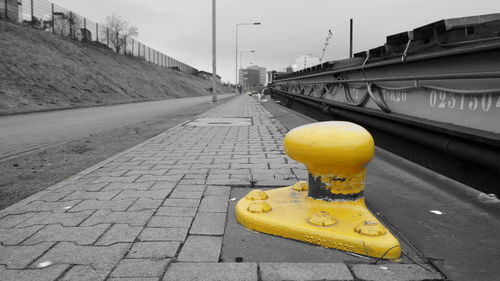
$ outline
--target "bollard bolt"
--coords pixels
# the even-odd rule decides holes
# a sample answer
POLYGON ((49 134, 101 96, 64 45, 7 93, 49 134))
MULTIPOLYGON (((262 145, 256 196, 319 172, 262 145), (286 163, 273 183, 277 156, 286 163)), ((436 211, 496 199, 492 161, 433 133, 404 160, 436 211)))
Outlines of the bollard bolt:
POLYGON ((253 200, 264 200, 268 198, 267 194, 263 191, 259 189, 257 189, 250 191, 245 197, 246 199, 253 200))
POLYGON ((336 220, 326 211, 319 211, 321 212, 315 214, 311 217, 308 220, 309 223, 313 225, 320 226, 330 226, 335 224, 336 222, 336 220))
POLYGON ((253 200, 250 204, 247 209, 250 213, 266 213, 271 211, 272 209, 272 207, 264 200, 253 200))
POLYGON ((293 190, 301 192, 299 191, 308 191, 308 183, 304 181, 299 181, 293 185, 292 188, 293 190))

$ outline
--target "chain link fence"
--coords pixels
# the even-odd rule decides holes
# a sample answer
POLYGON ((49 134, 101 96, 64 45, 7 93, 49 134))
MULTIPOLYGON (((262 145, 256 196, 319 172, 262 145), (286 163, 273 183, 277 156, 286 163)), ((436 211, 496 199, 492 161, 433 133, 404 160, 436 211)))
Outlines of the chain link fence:
POLYGON ((126 36, 108 27, 81 16, 71 11, 45 0, 0 0, 0 17, 4 20, 25 25, 40 30, 48 32, 75 40, 104 46, 117 53, 136 57, 157 65, 174 69, 187 73, 197 73, 198 70, 190 66, 164 54, 132 38, 126 36))

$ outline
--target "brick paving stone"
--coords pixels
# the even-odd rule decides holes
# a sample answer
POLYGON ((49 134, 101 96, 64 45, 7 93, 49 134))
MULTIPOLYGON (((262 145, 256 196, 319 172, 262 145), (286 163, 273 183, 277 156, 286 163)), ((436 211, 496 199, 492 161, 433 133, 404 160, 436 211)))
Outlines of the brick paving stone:
POLYGON ((256 185, 258 186, 267 187, 283 187, 292 185, 298 180, 292 179, 288 180, 280 179, 261 179, 256 181, 256 185))
POLYGON ((170 194, 169 198, 191 199, 201 199, 202 195, 203 197, 203 192, 195 192, 181 191, 181 189, 177 189, 171 194, 170 194))
POLYGON ((84 191, 99 191, 109 184, 108 182, 104 183, 94 184, 86 182, 80 183, 75 182, 71 182, 57 190, 65 190, 84 191))
POLYGON ((229 168, 229 164, 227 163, 222 163, 218 164, 193 164, 191 168, 192 169, 227 169, 229 168))
POLYGON ((178 257, 178 261, 193 262, 218 262, 221 249, 222 245, 222 237, 218 236, 201 236, 189 235, 182 248, 180 253, 178 257))
POLYGON ((150 164, 138 165, 132 165, 124 164, 119 166, 118 166, 114 169, 121 170, 149 170, 155 165, 150 164))
POLYGON ((199 192, 203 193, 206 187, 207 186, 201 185, 183 185, 179 184, 176 188, 175 190, 177 191, 190 192, 199 192))
MULTIPOLYGON (((162 164, 162 162, 158 162, 153 168, 153 170, 156 169, 188 169, 193 165, 191 164, 185 164, 181 165, 177 164, 162 164)), ((179 160, 173 160, 172 161, 176 162, 179 160)))
POLYGON ((161 259, 169 257, 174 257, 176 254, 180 246, 180 242, 135 242, 125 258, 150 258, 161 259))
POLYGON ((214 196, 207 196, 202 199, 202 200, 199 207, 199 211, 204 212, 223 212, 223 213, 227 212, 228 204, 228 197, 214 196))
POLYGON ((177 183, 175 182, 156 182, 151 188, 151 190, 155 190, 170 189, 170 190, 174 188, 175 187, 177 183))
POLYGON ((0 228, 9 228, 14 227, 19 224, 33 216, 38 213, 32 212, 28 213, 10 215, 7 215, 0 219, 0 228))
POLYGON ((97 270, 110 270, 114 268, 130 247, 130 243, 120 243, 109 246, 81 246, 68 242, 60 242, 36 261, 38 263, 49 261, 55 264, 64 264, 87 265, 97 270))
POLYGON ((245 164, 249 164, 249 163, 248 159, 230 159, 230 157, 229 155, 225 155, 224 158, 214 159, 214 164, 227 163, 232 163, 245 164))
POLYGON ((104 190, 102 191, 121 190, 150 190, 154 183, 155 182, 143 182, 139 183, 135 182, 133 183, 111 183, 101 190, 104 190))
POLYGON ((149 210, 133 212, 116 212, 104 210, 99 210, 82 223, 81 226, 90 226, 107 223, 112 224, 116 223, 121 224, 127 224, 131 226, 144 226, 153 214, 155 210, 149 210))
POLYGON ((146 159, 145 161, 144 159, 144 164, 162 165, 171 165, 176 164, 177 160, 169 159, 156 160, 150 159, 146 159))
POLYGON ((227 198, 229 198, 230 192, 230 187, 228 186, 208 186, 205 191, 204 195, 207 196, 221 196, 227 198))
POLYGON ((20 243, 26 239, 27 238, 31 236, 44 227, 45 226, 39 225, 30 227, 22 228, 7 228, 9 229, 0 228, 0 242, 4 245, 16 245, 20 243))
POLYGON ((163 206, 183 207, 198 207, 200 200, 201 199, 179 199, 171 198, 173 199, 168 198, 164 201, 163 206))
POLYGON ((193 217, 179 216, 181 217, 167 216, 158 216, 154 215, 151 219, 148 224, 148 227, 173 227, 186 228, 191 226, 192 218, 193 217))
POLYGON ((68 190, 63 190, 56 192, 57 191, 51 192, 49 193, 44 195, 37 199, 40 201, 51 202, 60 201, 63 197, 66 202, 66 200, 73 200, 70 198, 64 198, 65 197, 69 194, 70 194, 74 191, 68 190))
POLYGON ((104 281, 109 273, 109 270, 96 270, 89 266, 82 266, 78 265, 73 267, 66 273, 62 279, 59 280, 64 281, 104 281))
POLYGON ((168 175, 168 172, 167 175, 160 176, 148 175, 142 175, 135 181, 138 182, 146 182, 155 181, 153 182, 160 181, 166 181, 175 182, 179 181, 182 177, 182 175, 168 175))
POLYGON ((444 280, 438 273, 429 271, 419 265, 413 264, 384 264, 383 266, 379 265, 361 264, 356 265, 351 265, 351 269, 355 277, 363 280, 372 281, 399 281, 422 280, 444 280))
POLYGON ((333 281, 336 280, 354 280, 352 275, 346 265, 342 263, 260 263, 259 268, 261 273, 262 281, 279 281, 283 280, 298 281, 329 280, 333 281))
POLYGON ((230 168, 236 170, 239 169, 246 169, 244 168, 251 169, 269 169, 269 168, 267 163, 262 163, 262 160, 255 160, 256 163, 250 164, 249 164, 232 163, 230 168))
POLYGON ((229 173, 225 174, 218 174, 212 175, 214 174, 209 174, 207 178, 207 181, 220 180, 228 180, 230 175, 229 173))
POLYGON ((83 201, 69 210, 67 212, 78 212, 86 210, 105 210, 120 211, 124 211, 128 208, 133 204, 135 200, 131 199, 119 200, 101 200, 89 199, 83 201))
POLYGON ((190 228, 151 228, 147 227, 149 228, 144 228, 142 232, 139 236, 139 240, 142 241, 185 241, 187 236, 188 230, 190 228))
POLYGON ((164 216, 184 217, 183 216, 189 217, 193 217, 196 215, 197 209, 192 207, 160 207, 155 215, 164 216))
POLYGON ((158 278, 160 277, 129 277, 131 278, 124 277, 122 278, 119 277, 115 278, 108 278, 107 281, 158 281, 158 278))
POLYGON ((151 175, 160 176, 165 175, 168 170, 169 169, 156 169, 154 170, 131 170, 127 172, 126 172, 125 176, 134 175, 151 175))
POLYGON ((118 265, 111 274, 111 277, 152 277, 161 276, 165 270, 167 266, 170 261, 169 259, 163 259, 159 260, 153 259, 122 259, 118 265))
POLYGON ((70 265, 54 265, 41 269, 34 269, 12 270, 6 269, 2 266, 0 266, 0 280, 5 281, 51 281, 55 280, 65 272, 70 265))
POLYGON ((241 169, 235 170, 229 169, 225 170, 211 169, 210 172, 211 175, 224 174, 234 174, 249 175, 250 173, 250 169, 241 169))
POLYGON ((132 206, 127 209, 128 212, 148 210, 152 209, 155 210, 162 204, 163 200, 156 200, 148 198, 139 198, 132 206))
POLYGON ((204 185, 206 184, 206 180, 204 179, 183 179, 179 181, 179 184, 184 185, 204 185))
POLYGON ((250 181, 253 177, 249 174, 236 174, 232 173, 234 174, 230 174, 230 179, 233 180, 240 180, 241 182, 245 182, 245 183, 250 181))
POLYGON ((204 179, 206 178, 206 174, 185 174, 183 178, 184 179, 188 180, 189 179, 204 179))
POLYGON ((48 225, 46 226, 24 242, 22 243, 25 245, 31 245, 43 242, 49 241, 53 242, 66 241, 74 242, 80 245, 89 245, 94 243, 108 228, 110 224, 104 224, 102 225, 97 225, 89 227, 67 227, 59 225, 48 225))
POLYGON ((204 159, 182 159, 177 162, 177 163, 182 164, 210 164, 214 161, 212 159, 208 158, 204 159))
POLYGON ((92 172, 86 175, 82 176, 83 179, 88 178, 107 177, 118 177, 123 175, 129 170, 127 169, 114 170, 112 169, 99 169, 97 170, 92 172))
POLYGON ((99 238, 99 240, 94 244, 99 245, 110 245, 115 243, 124 242, 122 243, 130 242, 134 242, 140 233, 143 227, 135 227, 125 224, 114 224, 109 228, 103 236, 99 238))
MULTIPOLYGON (((23 268, 27 266, 38 257, 55 244, 52 242, 45 242, 36 245, 30 246, 4 246, 0 245, 0 264, 4 265, 9 269, 18 269, 23 268)), ((1 281, 1 275, 0 278, 1 281)))
POLYGON ((292 171, 295 176, 300 180, 308 180, 308 174, 307 170, 304 169, 292 168, 292 171))
POLYGON ((72 207, 81 202, 81 200, 72 200, 74 201, 55 202, 34 201, 26 205, 19 207, 9 212, 12 214, 20 214, 30 212, 41 212, 45 211, 52 212, 64 212, 68 210, 68 207, 72 207))
POLYGON ((98 191, 94 192, 82 191, 76 191, 64 198, 65 200, 84 199, 89 199, 106 200, 110 200, 114 197, 120 192, 118 191, 98 191))
POLYGON ((189 232, 190 234, 205 235, 224 235, 226 217, 226 213, 217 213, 201 212, 199 211, 196 216, 194 220, 193 224, 189 232))
POLYGON ((169 175, 181 174, 184 175, 205 175, 207 174, 209 170, 208 168, 203 168, 205 169, 170 169, 168 172, 169 175))
POLYGON ((160 189, 162 190, 144 191, 124 190, 113 199, 114 200, 134 199, 141 198, 146 198, 162 200, 166 198, 169 194, 171 191, 171 189, 160 189))
POLYGON ((258 281, 257 268, 257 264, 253 263, 172 263, 168 269, 162 281, 220 281, 224 280, 239 281, 258 281))
POLYGON ((105 176, 99 177, 92 182, 93 183, 101 183, 112 182, 127 183, 131 183, 140 177, 137 175, 133 175, 135 176, 117 176, 119 177, 111 176, 105 176))
POLYGON ((219 179, 207 180, 205 183, 209 185, 240 185, 244 184, 245 185, 251 185, 251 182, 248 180, 243 180, 239 178, 231 178, 229 179, 219 179))
POLYGON ((80 224, 84 220, 88 218, 94 211, 90 210, 86 211, 71 213, 63 213, 41 212, 37 213, 33 216, 19 224, 17 227, 26 227, 34 225, 60 224, 64 226, 76 226, 80 224))

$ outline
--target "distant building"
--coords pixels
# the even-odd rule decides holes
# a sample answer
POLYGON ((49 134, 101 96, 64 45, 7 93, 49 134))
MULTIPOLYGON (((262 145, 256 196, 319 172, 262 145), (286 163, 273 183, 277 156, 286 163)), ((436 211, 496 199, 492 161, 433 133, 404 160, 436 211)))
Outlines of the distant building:
POLYGON ((5 11, 5 1, 7 1, 7 17, 10 21, 15 22, 19 22, 20 20, 20 15, 22 8, 22 4, 20 0, 0 0, 0 17, 4 19, 5 11))
POLYGON ((249 90, 257 90, 261 87, 260 82, 260 74, 259 70, 246 68, 247 69, 240 69, 240 80, 239 82, 242 86, 244 91, 249 90))
POLYGON ((238 80, 245 90, 258 90, 266 85, 266 67, 260 67, 256 65, 252 65, 244 69, 239 69, 239 76, 238 80))
MULTIPOLYGON (((212 81, 213 77, 213 74, 205 71, 197 71, 195 75, 204 79, 212 81)), ((218 75, 216 75, 217 79, 216 81, 219 82, 221 82, 221 77, 218 75)))

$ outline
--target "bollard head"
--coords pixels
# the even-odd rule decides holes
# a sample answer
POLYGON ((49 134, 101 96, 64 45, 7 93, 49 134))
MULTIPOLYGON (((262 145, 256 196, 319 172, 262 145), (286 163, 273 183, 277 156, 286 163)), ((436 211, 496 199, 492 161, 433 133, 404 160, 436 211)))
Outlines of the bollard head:
POLYGON ((298 127, 288 132, 284 140, 284 144, 285 152, 293 159, 299 162, 304 163, 307 167, 316 165, 321 166, 339 166, 362 167, 371 160, 374 154, 374 142, 372 136, 367 130, 360 126, 351 122, 335 121, 329 121, 327 122, 319 122, 298 127))

